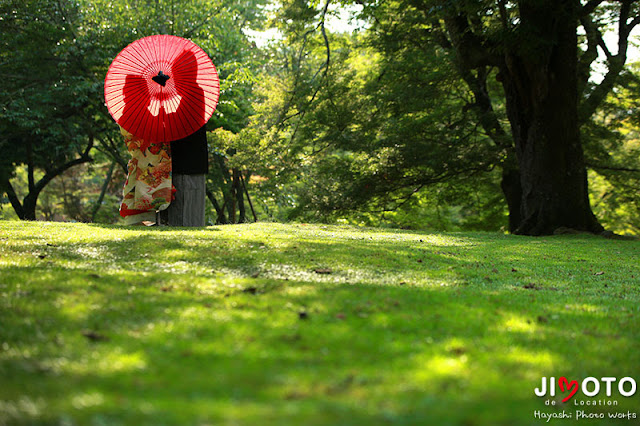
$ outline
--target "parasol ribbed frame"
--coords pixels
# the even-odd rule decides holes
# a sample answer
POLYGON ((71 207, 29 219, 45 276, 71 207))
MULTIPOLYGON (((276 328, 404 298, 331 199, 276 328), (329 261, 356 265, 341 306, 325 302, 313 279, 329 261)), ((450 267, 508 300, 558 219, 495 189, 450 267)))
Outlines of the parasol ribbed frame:
POLYGON ((180 139, 196 131, 209 120, 216 108, 219 97, 219 80, 217 72, 211 60, 203 50, 191 41, 180 37, 167 35, 155 35, 136 40, 120 52, 112 62, 105 79, 105 99, 108 110, 117 123, 130 133, 145 140, 163 142, 180 139), (164 86, 153 80, 160 71, 169 77, 164 86))

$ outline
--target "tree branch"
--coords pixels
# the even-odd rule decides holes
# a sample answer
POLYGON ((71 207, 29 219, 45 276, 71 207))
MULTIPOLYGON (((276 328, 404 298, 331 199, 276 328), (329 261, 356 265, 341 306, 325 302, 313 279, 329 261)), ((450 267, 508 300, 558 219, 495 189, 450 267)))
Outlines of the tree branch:
MULTIPOLYGON (((320 28, 324 40, 326 52, 326 60, 320 66, 310 81, 311 84, 322 70, 322 81, 327 75, 330 63, 330 46, 328 38, 326 34, 325 25, 325 20, 329 5, 331 0, 327 0, 323 9, 320 22, 313 31, 316 29, 320 28)), ((281 120, 281 124, 296 116, 304 116, 310 106, 314 101, 322 85, 318 84, 310 100, 306 103, 305 107, 301 109, 297 112, 286 117, 281 120)), ((299 124, 299 122, 292 135, 291 140, 292 140, 297 132, 299 124)), ((305 35, 305 45, 306 43, 306 36, 311 33, 308 31, 305 35)), ((301 48, 299 61, 301 61, 302 50, 301 48)), ((294 94, 290 101, 292 101, 294 94)))
POLYGON ((486 81, 490 71, 489 67, 478 69, 477 74, 474 76, 471 70, 464 68, 464 64, 457 62, 458 71, 474 95, 474 103, 469 105, 477 117, 478 122, 495 145, 501 149, 509 156, 512 151, 514 146, 512 138, 504 129, 500 123, 494 109, 493 108, 486 81))
POLYGON ((11 204, 19 219, 24 220, 25 215, 23 207, 16 193, 9 180, 7 179, 2 183, 2 187, 3 187, 11 204))
POLYGON ((590 0, 581 8, 580 13, 580 17, 586 16, 592 13, 604 0, 590 0))
POLYGON ((500 59, 491 53, 487 47, 490 43, 485 38, 474 33, 465 14, 460 13, 456 15, 446 15, 444 19, 446 29, 449 34, 458 60, 464 64, 465 68, 474 69, 485 66, 494 66, 499 65, 500 59))
POLYGON ((35 167, 33 157, 33 148, 31 140, 27 135, 26 148, 27 164, 28 186, 28 192, 32 192, 35 186, 35 177, 34 179, 35 167))
POLYGON ((613 88, 618 77, 624 68, 627 57, 628 40, 629 34, 638 20, 637 18, 633 19, 631 23, 627 23, 629 16, 632 1, 626 0, 621 3, 618 26, 618 53, 612 56, 605 46, 601 36, 598 42, 600 47, 604 50, 608 57, 607 63, 608 67, 607 73, 602 81, 581 104, 579 110, 579 118, 580 122, 584 122, 590 118, 613 88))
POLYGON ((579 93, 583 92, 590 76, 591 66, 598 56, 598 46, 602 38, 600 31, 588 15, 579 19, 585 31, 587 39, 587 49, 580 57, 578 61, 577 69, 579 88, 579 93))
POLYGON ((503 28, 506 30, 510 29, 508 21, 508 13, 507 13, 505 0, 499 0, 498 3, 499 10, 500 14, 500 18, 503 28))
POLYGON ((600 47, 607 58, 609 60, 613 59, 615 57, 614 56, 610 51, 603 38, 601 34, 602 33, 598 34, 597 42, 599 47, 600 47))
POLYGON ((30 197, 32 192, 36 195, 40 193, 48 183, 56 177, 72 167, 80 164, 93 161, 93 160, 89 155, 90 150, 93 148, 94 138, 91 136, 88 145, 84 151, 81 156, 62 165, 50 171, 46 171, 44 176, 36 183, 33 189, 30 189, 30 197))
POLYGON ((585 162, 585 166, 594 169, 599 170, 603 170, 618 171, 625 172, 640 173, 640 169, 635 168, 623 167, 600 165, 588 162, 585 162))
POLYGON ((128 164, 127 160, 120 155, 120 151, 117 147, 115 141, 108 134, 102 141, 102 143, 97 146, 96 149, 104 153, 116 161, 126 175, 128 171, 128 164))
POLYGON ((219 7, 215 9, 215 10, 208 14, 204 20, 198 24, 193 26, 189 31, 185 33, 184 37, 187 38, 191 38, 195 32, 207 24, 211 19, 213 17, 219 14, 221 9, 220 7, 219 7))

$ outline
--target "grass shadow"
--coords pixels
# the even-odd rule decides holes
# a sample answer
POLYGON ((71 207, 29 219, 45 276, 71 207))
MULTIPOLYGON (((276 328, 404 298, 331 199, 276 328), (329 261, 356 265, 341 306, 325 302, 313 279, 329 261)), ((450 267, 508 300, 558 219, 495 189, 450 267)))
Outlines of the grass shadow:
MULTIPOLYGON (((638 363, 638 290, 632 275, 640 273, 637 263, 638 244, 626 242, 593 242, 588 236, 534 240, 490 234, 448 235, 312 226, 248 225, 210 229, 161 231, 104 227, 106 235, 95 235, 94 227, 84 226, 71 239, 67 230, 46 234, 40 244, 13 244, 1 254, 17 258, 3 265, 0 309, 0 370, 5 387, 0 392, 0 421, 22 423, 193 424, 473 424, 534 424, 533 411, 547 408, 532 392, 543 376, 629 376, 638 363), (602 256, 602 252, 621 251, 613 260, 602 256), (43 249, 44 259, 28 253, 43 249)), ((618 398, 622 408, 635 409, 635 401, 618 398)))

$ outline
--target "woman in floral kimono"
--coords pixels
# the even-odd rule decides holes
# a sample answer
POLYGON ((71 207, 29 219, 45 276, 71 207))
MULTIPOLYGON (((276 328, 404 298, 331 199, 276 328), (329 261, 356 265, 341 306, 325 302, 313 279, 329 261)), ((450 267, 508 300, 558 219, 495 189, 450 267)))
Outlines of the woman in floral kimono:
MULTIPOLYGON (((123 199, 120 209, 120 215, 124 217, 126 225, 151 225, 157 223, 156 213, 168 208, 172 200, 174 191, 172 183, 172 167, 170 142, 160 142, 144 141, 121 128, 121 133, 124 137, 131 158, 128 163, 128 175, 123 191, 123 199)), ((137 84, 147 84, 142 77, 130 75, 126 79, 124 89, 124 114, 130 114, 137 99, 134 95, 137 84)), ((150 122, 149 117, 151 113, 146 109, 135 118, 140 127, 150 122)))

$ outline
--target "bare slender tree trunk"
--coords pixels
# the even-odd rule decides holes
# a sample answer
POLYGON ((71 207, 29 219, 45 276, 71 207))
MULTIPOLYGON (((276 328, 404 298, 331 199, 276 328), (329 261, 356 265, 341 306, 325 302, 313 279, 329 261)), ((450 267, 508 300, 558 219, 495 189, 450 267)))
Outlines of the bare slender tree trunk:
POLYGON ((243 192, 240 181, 241 177, 241 172, 237 169, 233 169, 233 193, 235 198, 237 202, 238 210, 239 214, 238 223, 246 223, 246 211, 244 203, 243 192))
POLYGON ((91 222, 95 222, 95 218, 101 207, 107 190, 112 178, 115 167, 117 163, 115 160, 113 160, 108 170, 103 183, 100 194, 92 211, 91 216, 91 222))

